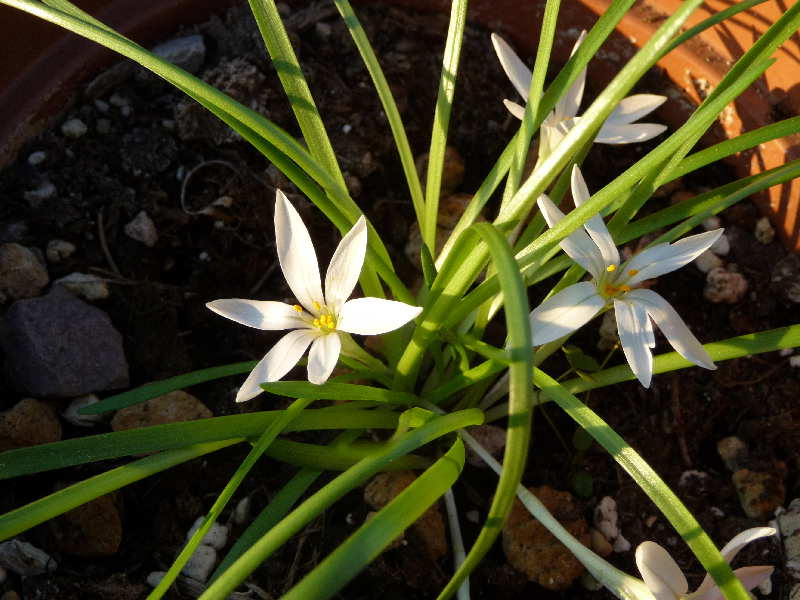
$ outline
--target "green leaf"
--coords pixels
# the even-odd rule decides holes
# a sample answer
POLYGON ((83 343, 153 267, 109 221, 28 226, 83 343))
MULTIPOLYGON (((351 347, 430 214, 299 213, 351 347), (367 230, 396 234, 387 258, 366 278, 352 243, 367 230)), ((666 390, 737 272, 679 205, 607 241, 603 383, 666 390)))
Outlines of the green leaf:
POLYGON ((579 347, 572 345, 568 345, 561 347, 571 367, 577 371, 581 371, 592 372, 600 370, 600 365, 594 358, 584 353, 579 347))
POLYGON ((260 385, 264 390, 272 394, 294 398, 308 398, 316 400, 351 401, 360 401, 406 405, 412 405, 418 402, 417 396, 411 393, 394 391, 389 389, 355 384, 329 382, 319 385, 310 383, 306 381, 279 381, 260 385))

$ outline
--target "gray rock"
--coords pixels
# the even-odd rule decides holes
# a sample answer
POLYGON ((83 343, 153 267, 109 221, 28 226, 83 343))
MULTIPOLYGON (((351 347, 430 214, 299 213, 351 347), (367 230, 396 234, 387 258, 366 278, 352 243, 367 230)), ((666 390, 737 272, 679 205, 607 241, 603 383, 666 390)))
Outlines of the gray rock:
POLYGON ((49 241, 46 247, 46 256, 48 261, 52 263, 58 263, 71 256, 76 250, 76 246, 69 241, 58 239, 54 239, 49 241))
POLYGON ((88 301, 94 301, 108 298, 110 293, 107 282, 96 275, 74 272, 55 281, 54 284, 62 285, 70 291, 80 297, 88 301))
POLYGON ((31 249, 14 243, 0 245, 0 303, 9 300, 15 300, 37 296, 49 281, 49 276, 46 268, 31 249))
POLYGON ((134 73, 134 64, 130 61, 121 61, 96 76, 87 86, 84 91, 84 95, 90 99, 95 99, 106 95, 126 81, 134 73))
POLYGON ((47 572, 56 570, 57 564, 47 553, 29 543, 13 539, 0 544, 0 566, 23 576, 39 575, 47 572))
POLYGON ((173 64, 191 73, 196 74, 200 69, 205 59, 206 49, 202 35, 197 34, 173 39, 158 45, 152 49, 153 53, 173 64))
POLYGON ((61 129, 62 134, 68 137, 75 139, 79 138, 86 134, 88 130, 87 125, 81 120, 77 118, 73 118, 68 120, 62 124, 61 129))
POLYGON ((15 302, 7 312, 0 338, 0 345, 6 353, 7 368, 15 386, 22 391, 38 397, 63 397, 72 398, 94 392, 123 387, 129 383, 128 368, 122 345, 122 337, 112 324, 107 314, 101 310, 85 303, 60 286, 53 286, 52 290, 43 297, 15 302))
POLYGON ((47 158, 47 154, 43 151, 35 151, 28 156, 27 160, 28 164, 32 166, 36 166, 44 162, 47 158))
POLYGON ((23 195, 25 199, 31 207, 35 208, 41 205, 45 201, 55 197, 57 193, 57 189, 54 184, 48 181, 43 181, 38 187, 32 190, 25 191, 23 195))
POLYGON ((788 255, 776 262, 771 273, 771 287, 783 297, 793 303, 800 303, 800 256, 793 254, 788 255))
POLYGON ((124 226, 124 231, 127 236, 143 244, 148 247, 154 247, 158 240, 158 234, 154 223, 150 216, 144 211, 140 211, 135 218, 124 226))

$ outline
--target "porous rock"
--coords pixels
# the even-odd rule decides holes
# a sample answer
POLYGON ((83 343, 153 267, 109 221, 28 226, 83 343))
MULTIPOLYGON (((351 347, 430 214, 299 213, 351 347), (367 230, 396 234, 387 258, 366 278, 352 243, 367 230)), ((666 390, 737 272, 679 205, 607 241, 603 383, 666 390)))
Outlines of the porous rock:
MULTIPOLYGON (((114 494, 108 494, 94 499, 71 510, 48 522, 48 531, 50 539, 50 547, 62 553, 82 557, 101 557, 114 555, 119 549, 122 539, 122 520, 114 494)), ((60 485, 59 488, 63 488, 67 485, 60 485)))
POLYGON ((206 50, 203 36, 196 34, 169 40, 154 47, 152 52, 167 61, 193 74, 197 73, 205 60, 206 50))
POLYGON ((29 543, 15 539, 0 543, 0 566, 23 576, 39 575, 47 572, 56 570, 57 564, 47 553, 29 543))
POLYGON ((135 218, 124 226, 125 234, 132 239, 141 243, 148 247, 154 247, 158 240, 158 234, 154 223, 150 216, 144 211, 140 211, 135 218))
POLYGON ((706 278, 706 285, 703 292, 706 299, 713 303, 722 303, 733 304, 739 302, 744 296, 748 289, 748 282, 741 273, 730 271, 724 268, 715 268, 708 272, 706 278))
POLYGON ((772 269, 770 277, 771 281, 771 286, 780 296, 793 303, 800 303, 800 257, 796 254, 789 254, 776 262, 772 269))
POLYGON ((54 239, 49 241, 46 247, 46 256, 48 261, 52 263, 58 263, 70 257, 76 250, 76 246, 68 241, 58 239, 54 239))
POLYGON ((747 516, 754 519, 765 520, 771 518, 777 508, 785 502, 785 487, 782 475, 777 473, 744 469, 740 469, 733 474, 732 479, 743 510, 747 516))
POLYGON ((56 414, 49 404, 33 398, 24 398, 10 409, 0 414, 0 450, 18 448, 59 441, 62 437, 62 429, 56 414))
POLYGON ((749 455, 749 451, 747 446, 738 436, 729 436, 721 439, 717 443, 717 452, 727 468, 731 471, 736 471, 743 467, 747 460, 749 455))
POLYGON ((114 431, 121 431, 169 423, 180 422, 212 417, 213 413, 196 397, 184 391, 178 390, 151 399, 145 402, 124 408, 116 412, 111 422, 111 426, 114 431))
POLYGON ((7 312, 0 338, 0 345, 6 353, 7 368, 16 387, 22 391, 36 397, 72 398, 94 392, 124 387, 129 382, 128 367, 122 345, 122 338, 105 312, 82 301, 61 286, 55 286, 43 297, 16 301, 7 312))
MULTIPOLYGON (((584 567, 565 546, 528 512, 519 500, 515 499, 514 505, 503 529, 503 548, 509 562, 513 567, 527 575, 529 579, 550 590, 556 591, 568 589, 584 571, 584 567)), ((529 489, 561 523, 568 531, 586 546, 590 546, 590 535, 588 526, 581 513, 581 509, 569 492, 556 490, 547 486, 529 489)))
POLYGON ((32 250, 17 243, 8 243, 0 246, 0 302, 36 297, 49 282, 49 276, 47 270, 32 250))

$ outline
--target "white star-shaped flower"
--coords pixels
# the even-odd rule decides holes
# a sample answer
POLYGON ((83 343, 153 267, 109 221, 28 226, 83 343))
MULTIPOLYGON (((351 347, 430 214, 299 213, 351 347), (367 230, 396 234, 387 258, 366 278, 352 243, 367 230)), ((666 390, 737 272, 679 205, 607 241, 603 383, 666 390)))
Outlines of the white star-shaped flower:
POLYGON ((278 381, 297 363, 310 345, 308 364, 308 378, 311 383, 322 384, 328 379, 338 360, 342 346, 341 336, 345 334, 378 335, 397 329, 415 318, 423 309, 400 302, 371 297, 348 300, 356 285, 365 259, 368 235, 366 219, 362 216, 340 242, 326 272, 324 296, 315 251, 309 234, 298 213, 282 192, 277 190, 274 216, 277 252, 282 271, 299 304, 291 305, 282 302, 239 299, 222 299, 209 302, 206 306, 216 313, 247 326, 263 330, 293 330, 282 337, 255 367, 238 392, 236 402, 246 401, 261 393, 260 383, 278 381))
MULTIPOLYGON (((603 144, 624 144, 645 141, 655 137, 667 129, 664 125, 634 122, 652 112, 666 100, 666 96, 647 94, 636 94, 622 100, 601 127, 594 141, 603 144)), ((548 156, 579 119, 578 114, 585 86, 586 69, 583 69, 570 88, 560 99, 553 110, 542 122, 539 154, 540 158, 548 156)), ((527 101, 532 75, 530 71, 505 40, 493 33, 491 37, 494 48, 503 69, 518 93, 527 101)), ((522 119, 525 111, 523 106, 506 99, 504 103, 510 112, 517 118, 522 119)), ((583 30, 572 50, 572 54, 576 53, 586 34, 583 30)))
MULTIPOLYGON (((676 562, 663 547, 653 542, 647 541, 638 546, 635 555, 637 566, 654 600, 723 600, 723 595, 709 574, 695 592, 688 593, 688 582, 676 562)), ((759 527, 746 530, 737 535, 723 547, 721 554, 729 564, 738 552, 746 545, 754 540, 775 535, 776 530, 769 527, 759 527)), ((734 574, 739 578, 747 591, 752 590, 769 577, 774 570, 772 566, 749 566, 734 570, 734 574)))
MULTIPOLYGON (((695 259, 718 239, 723 230, 719 229, 687 237, 673 243, 662 243, 640 252, 621 265, 620 255, 602 218, 596 214, 584 224, 584 228, 575 231, 560 242, 561 248, 577 263, 592 275, 592 280, 571 285, 545 301, 531 313, 533 344, 540 345, 558 339, 576 330, 608 306, 613 306, 623 351, 633 373, 645 387, 649 387, 652 374, 652 353, 655 341, 652 319, 680 355, 697 365, 712 370, 716 368, 711 358, 672 306, 660 295, 650 289, 635 289, 641 282, 674 271, 695 259)), ((572 171, 571 188, 576 207, 582 204, 591 196, 579 168, 575 166, 572 171)), ((537 202, 548 225, 552 228, 564 215, 547 196, 542 195, 537 202)))

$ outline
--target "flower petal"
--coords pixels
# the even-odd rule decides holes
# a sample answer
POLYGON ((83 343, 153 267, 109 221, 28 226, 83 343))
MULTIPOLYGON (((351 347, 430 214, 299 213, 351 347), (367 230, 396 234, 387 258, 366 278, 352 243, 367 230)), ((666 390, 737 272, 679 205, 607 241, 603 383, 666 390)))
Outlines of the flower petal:
POLYGON ((337 329, 350 333, 364 335, 376 335, 385 333, 399 328, 415 318, 421 313, 422 308, 409 305, 401 302, 371 297, 350 300, 344 303, 338 315, 337 329))
POLYGON ((491 33, 491 40, 495 51, 503 69, 512 84, 520 95, 527 101, 532 77, 532 73, 505 40, 495 33, 491 33))
POLYGON ((340 242, 331 260, 326 274, 325 285, 325 303, 332 313, 336 314, 352 293, 360 275, 366 253, 368 234, 366 219, 362 216, 340 242))
POLYGON ((645 388, 649 388, 651 382, 653 361, 651 352, 648 346, 648 328, 649 318, 643 306, 632 302, 615 299, 614 306, 618 332, 625 357, 633 373, 645 388))
POLYGON ((599 131, 594 141, 597 143, 608 144, 626 144, 647 141, 661 134, 668 128, 664 125, 649 123, 617 124, 606 122, 599 131))
POLYGON ((310 312, 316 315, 319 311, 314 309, 314 302, 324 304, 318 265, 313 245, 309 234, 298 213, 281 191, 276 190, 275 217, 274 215, 277 252, 281 268, 288 284, 298 301, 310 312))
POLYGON ((636 564, 646 585, 656 600, 675 600, 688 592, 687 580, 674 560, 664 548, 652 541, 645 541, 637 547, 635 555, 636 564))
POLYGON ((313 342, 309 353, 308 366, 308 380, 313 384, 321 385, 326 382, 337 363, 341 349, 341 341, 339 335, 335 333, 330 333, 317 337, 313 342))
POLYGON ((593 283, 589 282, 581 282, 568 287, 546 300, 531 312, 530 319, 533 345, 538 346, 560 338, 576 330, 594 317, 605 305, 605 300, 599 296, 593 283))
POLYGON ((243 325, 263 330, 279 330, 297 328, 306 326, 299 313, 291 306, 282 302, 241 299, 219 299, 206 304, 206 307, 220 315, 243 325))
MULTIPOLYGON (((613 239, 602 218, 599 214, 596 214, 584 223, 584 227, 597 246, 603 259, 604 266, 614 265, 618 267, 620 260, 619 253, 613 239)), ((590 193, 580 170, 578 166, 574 164, 571 175, 571 188, 573 197, 576 207, 580 206, 590 198, 590 193)))
MULTIPOLYGON (((586 67, 579 74, 573 83, 570 87, 557 103, 553 111, 558 121, 577 116, 581 102, 585 86, 586 72, 586 67)), ((580 46, 587 33, 584 29, 580 34, 573 47, 570 56, 573 56, 580 46)))
POLYGON ((773 527, 757 527, 750 528, 738 534, 725 545, 720 552, 727 562, 731 563, 738 552, 746 545, 758 539, 774 536, 777 532, 773 527))
MULTIPOLYGON (((583 228, 578 228, 559 242, 560 246, 568 256, 586 270, 591 273, 593 277, 598 278, 605 272, 605 265, 601 255, 596 245, 591 239, 583 228)), ((541 195, 537 203, 548 226, 552 228, 565 216, 546 195, 541 195)))
POLYGON ((717 241, 722 233, 723 229, 718 229, 683 238, 672 244, 659 244, 645 250, 631 258, 626 264, 624 268, 626 272, 635 270, 639 272, 628 280, 628 285, 634 285, 644 280, 654 278, 673 271, 687 264, 696 258, 717 241))
POLYGON ((277 381, 296 365, 311 342, 317 337, 315 333, 308 329, 299 329, 290 332, 281 338, 256 366, 251 372, 237 393, 236 402, 246 401, 258 395, 263 391, 260 386, 261 383, 277 381))
POLYGON ((672 346, 681 356, 697 365, 708 369, 715 370, 716 366, 702 345, 691 332, 685 323, 672 306, 665 299, 655 292, 645 289, 635 289, 627 295, 627 300, 641 303, 672 346))
POLYGON ((667 100, 666 96, 650 94, 636 94, 625 98, 620 102, 608 118, 605 124, 623 125, 632 123, 652 112, 667 100))
POLYGON ((506 107, 513 116, 521 120, 524 118, 525 108, 518 104, 507 99, 504 99, 503 102, 506 107))
MULTIPOLYGON (((746 590, 749 591, 757 587, 764 581, 771 576, 774 570, 773 566, 760 565, 758 566, 749 566, 740 568, 734 570, 734 574, 739 578, 746 590)), ((706 575, 700 587, 690 596, 692 600, 724 600, 724 596, 714 582, 710 575, 706 575)))

